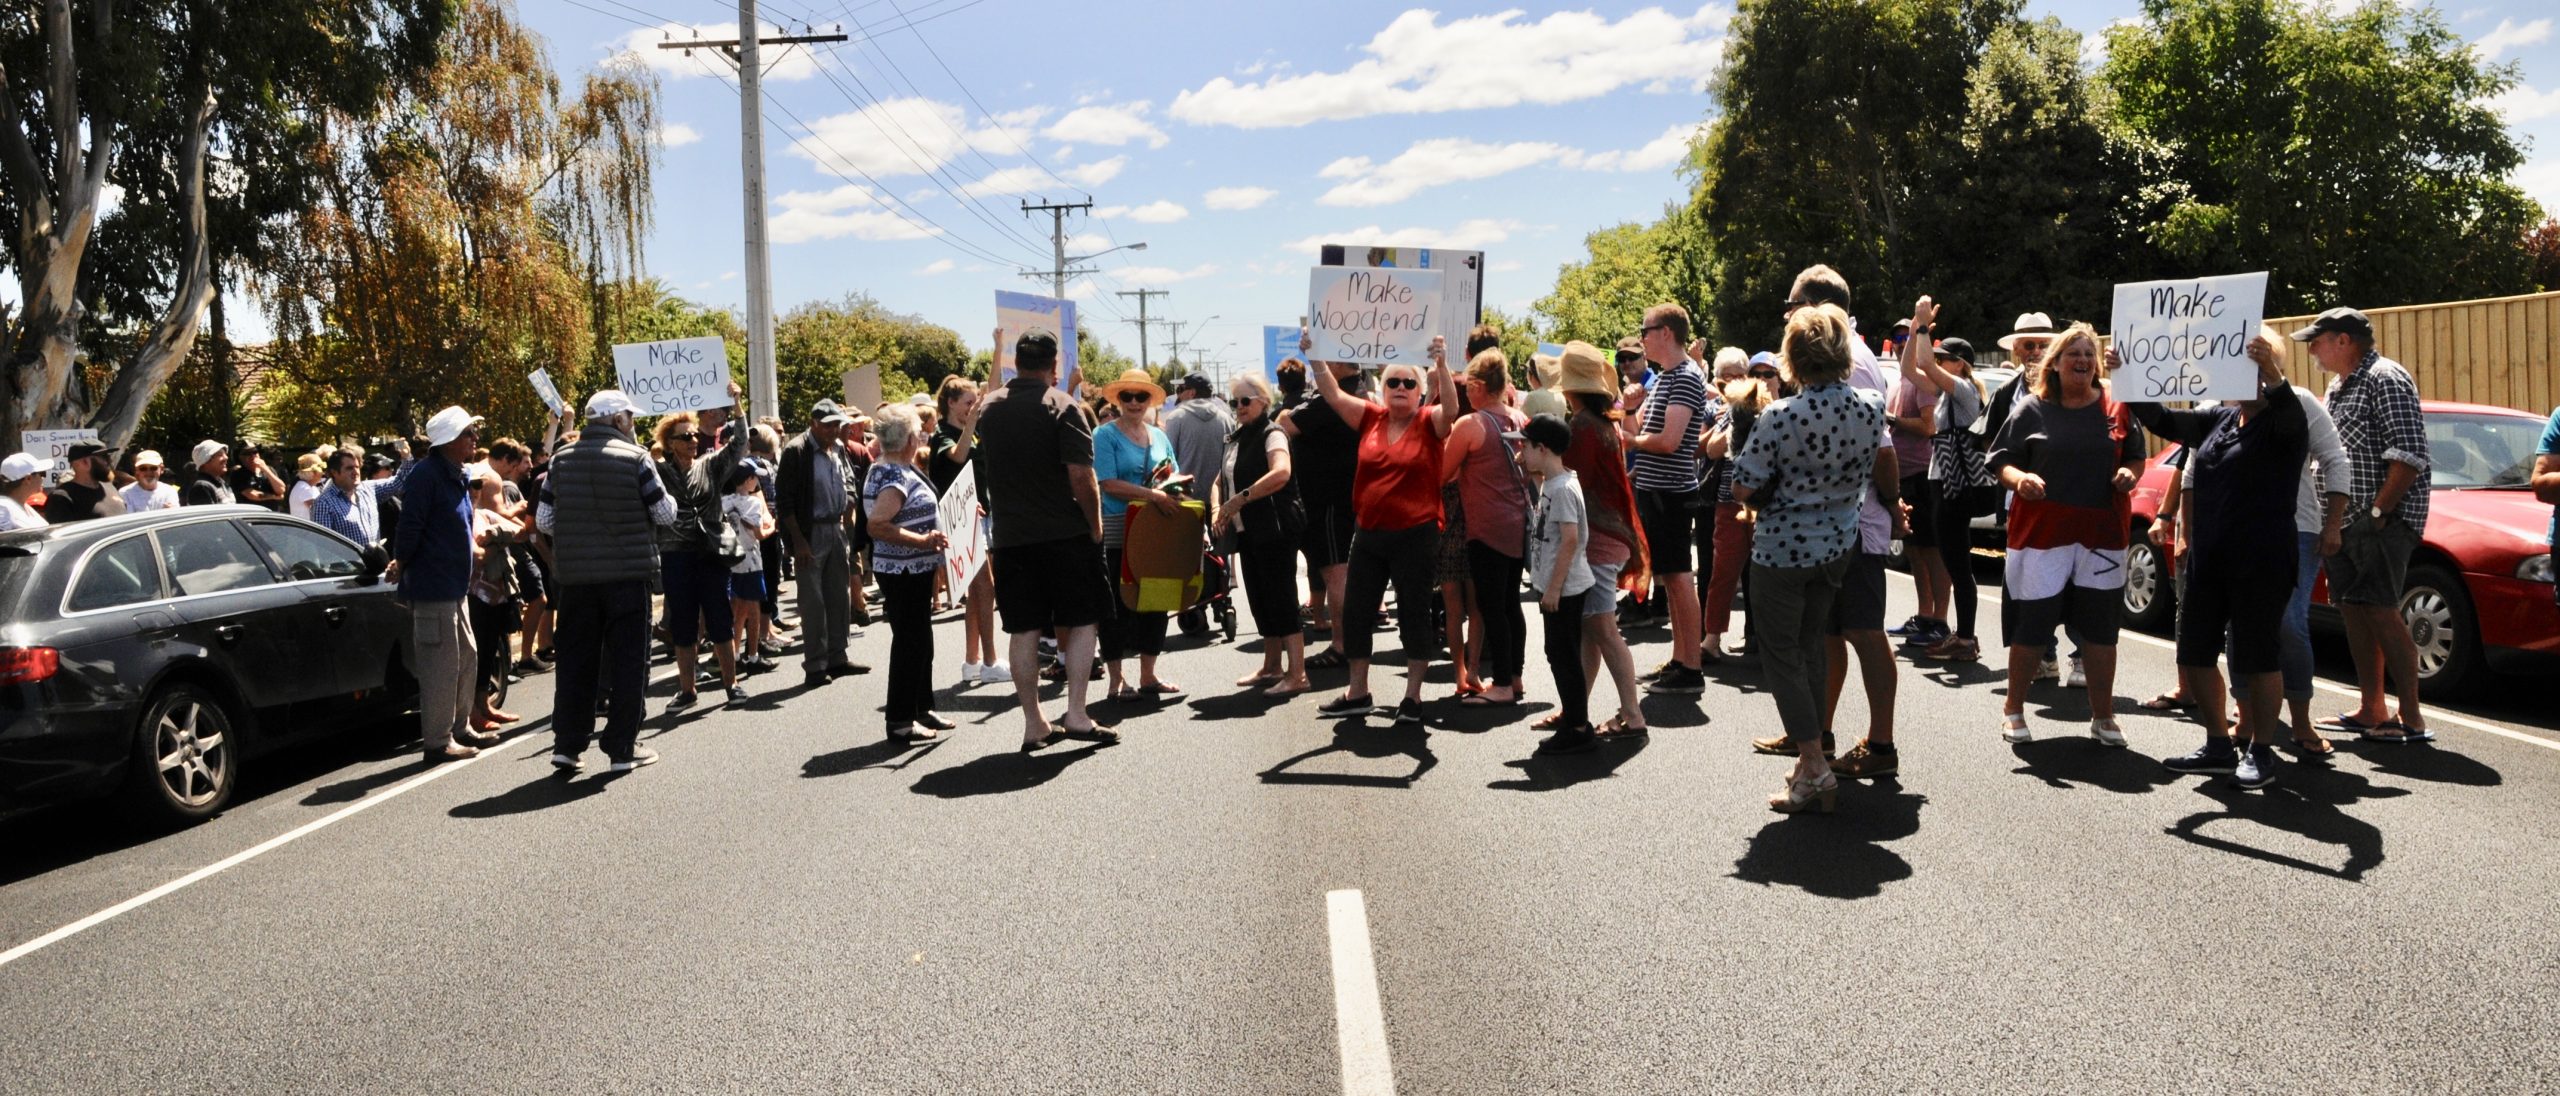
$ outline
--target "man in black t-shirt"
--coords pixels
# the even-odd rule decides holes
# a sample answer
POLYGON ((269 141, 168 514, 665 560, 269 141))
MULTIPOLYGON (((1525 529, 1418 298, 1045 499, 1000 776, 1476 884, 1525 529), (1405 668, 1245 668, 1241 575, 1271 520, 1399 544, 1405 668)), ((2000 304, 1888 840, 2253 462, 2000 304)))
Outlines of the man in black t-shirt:
POLYGON ((71 478, 47 490, 45 509, 46 521, 56 525, 126 513, 124 502, 112 486, 113 457, 116 450, 92 442, 71 446, 66 458, 70 466, 71 478))

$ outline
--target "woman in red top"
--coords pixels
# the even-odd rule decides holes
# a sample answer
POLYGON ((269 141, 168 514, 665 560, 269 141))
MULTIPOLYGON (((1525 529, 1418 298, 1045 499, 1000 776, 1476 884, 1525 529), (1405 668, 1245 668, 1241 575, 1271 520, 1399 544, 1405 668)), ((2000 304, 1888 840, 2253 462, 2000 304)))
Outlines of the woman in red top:
MULTIPOLYGON (((1335 716, 1364 714, 1371 710, 1369 671, 1374 630, 1387 586, 1392 579, 1400 604, 1399 631, 1408 665, 1405 695, 1395 712, 1396 723, 1421 723, 1420 694, 1433 638, 1430 606, 1435 590, 1434 562, 1441 521, 1442 445, 1455 420, 1456 396, 1444 359, 1445 339, 1433 338, 1429 371, 1407 364, 1389 365, 1380 372, 1381 403, 1344 393, 1330 369, 1314 369, 1321 397, 1343 421, 1361 432, 1353 488, 1354 531, 1344 601, 1343 630, 1338 640, 1350 663, 1347 693, 1319 708, 1320 713, 1335 716), (1426 407, 1423 386, 1429 383, 1433 402, 1426 407)), ((1312 346, 1302 335, 1302 351, 1312 346)))

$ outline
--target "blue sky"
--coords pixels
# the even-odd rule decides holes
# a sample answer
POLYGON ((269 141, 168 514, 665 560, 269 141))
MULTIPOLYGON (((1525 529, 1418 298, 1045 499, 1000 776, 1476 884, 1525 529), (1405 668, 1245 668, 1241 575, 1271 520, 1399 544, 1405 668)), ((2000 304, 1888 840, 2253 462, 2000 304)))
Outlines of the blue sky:
MULTIPOLYGON (((1197 357, 1258 360, 1258 326, 1295 321, 1317 242, 1390 243, 1483 249, 1488 255, 1485 301, 1516 313, 1547 291, 1558 265, 1578 258, 1587 231, 1653 216, 1682 189, 1673 169, 1683 137, 1713 109, 1701 90, 1721 47, 1730 8, 1684 4, 1514 8, 1454 3, 1430 9, 1330 0, 1285 4, 1042 4, 1013 0, 765 0, 762 19, 842 28, 855 42, 785 56, 767 76, 765 127, 777 307, 859 291, 985 342, 995 289, 1039 289, 1016 270, 1048 265, 1047 218, 1025 219, 1016 203, 1091 195, 1097 216, 1072 220, 1071 256, 1144 240, 1148 250, 1110 254, 1073 287, 1098 335, 1134 354, 1136 305, 1120 291, 1165 288, 1149 314, 1185 321, 1197 357)), ((687 296, 723 308, 742 303, 738 97, 722 63, 641 48, 662 74, 667 145, 647 266, 687 296)), ((2524 85, 2500 104, 2529 145, 2521 186, 2560 211, 2560 44, 2547 6, 2505 2, 2445 8, 2453 27, 2496 60, 2521 62, 2524 85)), ((718 38, 734 31, 735 6, 710 0, 517 0, 565 77, 689 27, 718 38)), ((2035 6, 2088 33, 2137 12, 2132 0, 2076 0, 2035 6)), ((1159 361, 1169 331, 1150 334, 1159 361)))

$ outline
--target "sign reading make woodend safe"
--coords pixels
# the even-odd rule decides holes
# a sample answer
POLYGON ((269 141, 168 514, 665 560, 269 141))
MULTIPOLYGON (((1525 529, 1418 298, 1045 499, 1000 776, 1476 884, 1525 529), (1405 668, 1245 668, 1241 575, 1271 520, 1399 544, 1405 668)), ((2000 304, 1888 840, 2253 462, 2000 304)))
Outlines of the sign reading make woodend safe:
POLYGON ((613 354, 620 389, 636 404, 639 415, 648 416, 731 406, 734 401, 727 388, 731 380, 724 341, 718 337, 694 338, 614 345, 613 354))
POLYGON ((2246 352, 2261 326, 2268 272, 2200 278, 2120 284, 2114 288, 2110 339, 2122 365, 2112 388, 2116 399, 2135 402, 2253 399, 2259 391, 2257 367, 2246 352))
POLYGON ((1308 329, 1313 346, 1308 356, 1315 360, 1380 365, 1403 364, 1428 365, 1428 349, 1433 337, 1441 334, 1442 272, 1319 266, 1310 272, 1308 329))

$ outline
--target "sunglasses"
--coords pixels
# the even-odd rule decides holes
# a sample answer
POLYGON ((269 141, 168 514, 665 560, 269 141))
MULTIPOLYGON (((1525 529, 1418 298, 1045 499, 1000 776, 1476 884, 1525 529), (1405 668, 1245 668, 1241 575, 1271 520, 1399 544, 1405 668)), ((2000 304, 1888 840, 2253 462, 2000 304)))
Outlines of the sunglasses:
POLYGON ((1640 335, 1648 335, 1659 330, 1667 330, 1667 324, 1651 324, 1640 327, 1640 335))
POLYGON ((684 441, 688 442, 697 441, 700 436, 698 433, 687 432, 685 433, 678 433, 669 435, 669 440, 674 441, 684 441))
POLYGON ((1418 380, 1404 377, 1384 379, 1383 384, 1389 389, 1418 389, 1420 385, 1418 380))
POLYGON ((1748 376, 1752 378, 1765 379, 1776 379, 1780 375, 1777 370, 1755 369, 1749 372, 1748 376))
POLYGON ((1230 397, 1228 401, 1231 406, 1238 407, 1248 406, 1259 401, 1260 397, 1253 395, 1238 395, 1230 397))
POLYGON ((1150 401, 1150 397, 1145 392, 1123 392, 1117 397, 1118 401, 1123 403, 1134 402, 1145 403, 1150 401))

